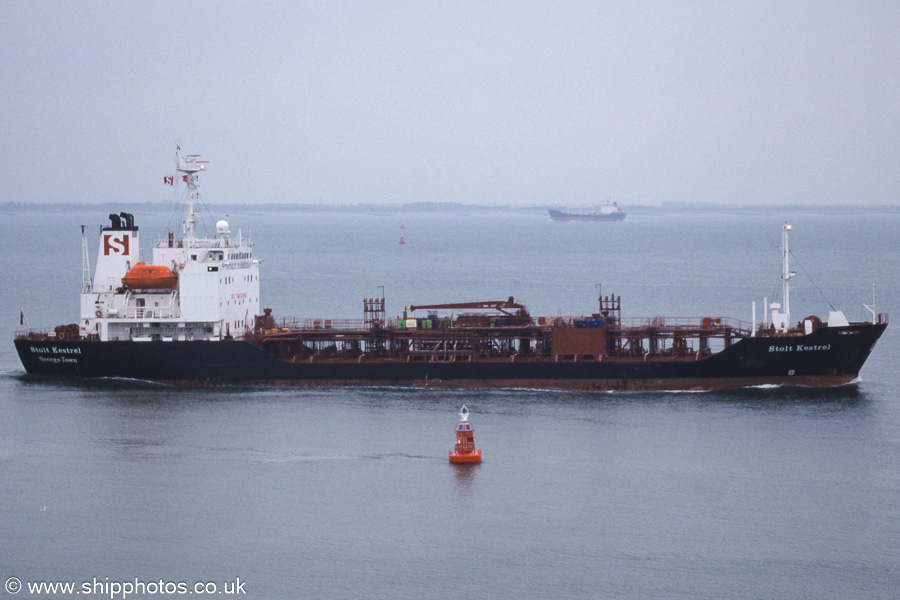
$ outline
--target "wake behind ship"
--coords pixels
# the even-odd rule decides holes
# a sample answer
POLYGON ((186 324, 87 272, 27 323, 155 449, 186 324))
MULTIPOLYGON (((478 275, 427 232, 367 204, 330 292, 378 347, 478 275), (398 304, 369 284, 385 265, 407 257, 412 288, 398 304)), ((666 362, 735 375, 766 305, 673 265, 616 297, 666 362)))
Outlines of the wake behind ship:
MULTIPOLYGON (((17 331, 15 345, 27 373, 58 376, 130 378, 180 386, 250 385, 395 385, 461 387, 518 387, 596 390, 706 390, 770 384, 830 386, 853 382, 889 322, 886 314, 873 314, 871 322, 848 322, 841 311, 832 311, 825 320, 813 315, 793 324, 790 313, 789 224, 783 227, 782 303, 764 305, 762 321, 749 323, 717 316, 688 319, 623 317, 621 297, 600 294, 596 311, 586 317, 534 317, 516 299, 408 306, 401 318, 387 318, 384 298, 364 298, 361 320, 276 318, 268 308, 260 311, 259 264, 249 237, 231 234, 228 223, 219 220, 214 236, 197 237, 194 208, 198 176, 207 165, 195 155, 184 156, 176 150, 176 168, 185 184, 186 214, 180 237, 171 232, 155 242, 150 264, 139 261, 139 230, 130 213, 111 214, 109 226, 102 228, 94 277, 84 278, 79 321, 47 329, 17 331)), ((87 265, 87 241, 83 245, 87 265)))

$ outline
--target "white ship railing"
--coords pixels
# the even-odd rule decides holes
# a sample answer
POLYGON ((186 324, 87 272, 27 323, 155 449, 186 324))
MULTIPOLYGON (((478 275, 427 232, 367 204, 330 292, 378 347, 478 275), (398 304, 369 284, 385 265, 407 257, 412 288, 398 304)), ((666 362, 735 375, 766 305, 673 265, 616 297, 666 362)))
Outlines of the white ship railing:
POLYGON ((249 247, 249 239, 245 238, 233 240, 227 240, 219 238, 196 238, 188 240, 180 239, 169 240, 168 238, 158 237, 154 242, 154 248, 230 248, 249 247))
POLYGON ((167 319, 180 318, 178 311, 170 307, 130 307, 125 313, 124 318, 129 319, 167 319))

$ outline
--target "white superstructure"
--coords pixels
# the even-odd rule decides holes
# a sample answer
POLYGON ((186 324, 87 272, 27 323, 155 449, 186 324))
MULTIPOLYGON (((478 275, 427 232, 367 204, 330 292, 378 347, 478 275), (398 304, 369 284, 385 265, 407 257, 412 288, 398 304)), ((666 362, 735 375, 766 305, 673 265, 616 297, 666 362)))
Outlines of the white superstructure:
POLYGON ((254 326, 255 317, 260 314, 259 285, 259 261, 254 259, 251 240, 240 233, 232 237, 226 221, 218 221, 215 234, 208 237, 197 237, 195 205, 198 199, 197 178, 207 165, 195 155, 182 156, 179 146, 176 150, 176 169, 180 175, 172 183, 184 183, 187 209, 180 238, 173 231, 155 242, 149 269, 140 264, 139 232, 132 215, 124 213, 110 215, 110 226, 102 228, 94 278, 84 282, 81 298, 80 330, 82 335, 103 341, 120 340, 144 341, 159 340, 219 340, 229 337, 239 338, 254 326), (134 277, 140 269, 162 279, 134 277), (128 285, 122 280, 130 273, 128 285))

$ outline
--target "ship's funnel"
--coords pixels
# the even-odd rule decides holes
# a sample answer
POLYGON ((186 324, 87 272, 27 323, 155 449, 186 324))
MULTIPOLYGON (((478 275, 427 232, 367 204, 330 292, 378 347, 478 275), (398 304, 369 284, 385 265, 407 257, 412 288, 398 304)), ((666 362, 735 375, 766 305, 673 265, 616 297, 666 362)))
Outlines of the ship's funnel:
POLYGON ((101 229, 100 242, 92 292, 97 293, 111 292, 120 287, 122 278, 139 259, 139 244, 138 227, 134 226, 133 215, 124 213, 120 215, 110 214, 111 225, 101 229))

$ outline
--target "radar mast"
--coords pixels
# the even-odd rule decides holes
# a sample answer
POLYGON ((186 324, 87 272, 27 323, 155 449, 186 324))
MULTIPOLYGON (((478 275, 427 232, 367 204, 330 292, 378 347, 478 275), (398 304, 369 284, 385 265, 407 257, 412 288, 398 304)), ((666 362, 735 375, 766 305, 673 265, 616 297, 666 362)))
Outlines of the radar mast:
POLYGON ((195 211, 195 204, 199 201, 198 182, 197 174, 204 170, 208 161, 198 161, 199 155, 181 155, 181 143, 176 143, 175 167, 177 172, 182 173, 182 179, 186 184, 187 215, 183 224, 183 234, 185 239, 193 240, 196 236, 196 220, 198 215, 195 211))

